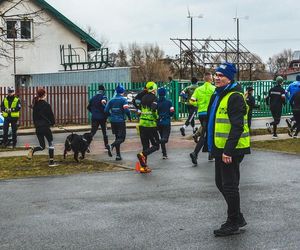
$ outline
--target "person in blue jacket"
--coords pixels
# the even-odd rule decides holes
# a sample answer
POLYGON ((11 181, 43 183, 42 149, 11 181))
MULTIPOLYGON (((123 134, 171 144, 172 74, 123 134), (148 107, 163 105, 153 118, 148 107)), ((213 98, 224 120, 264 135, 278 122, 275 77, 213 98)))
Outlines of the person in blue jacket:
MULTIPOLYGON (((300 75, 297 75, 296 77, 296 81, 292 82, 288 87, 286 91, 286 96, 291 106, 292 110, 295 108, 293 106, 295 94, 300 91, 300 75)), ((288 126, 288 133, 291 137, 295 128, 296 128, 295 118, 294 116, 290 118, 285 119, 288 126)))
POLYGON ((94 136, 98 129, 100 125, 101 127, 102 134, 103 136, 104 144, 105 148, 108 150, 108 154, 111 158, 112 156, 108 140, 106 123, 107 121, 107 116, 104 111, 105 107, 107 103, 107 97, 105 94, 105 88, 103 85, 99 85, 97 94, 91 98, 87 107, 88 111, 92 114, 91 121, 91 132, 92 136, 94 136))
POLYGON ((168 142, 171 130, 171 117, 173 116, 174 112, 174 108, 171 101, 166 99, 166 89, 162 87, 162 88, 158 89, 158 93, 159 97, 157 103, 158 117, 158 121, 157 123, 158 127, 158 131, 160 135, 160 142, 162 150, 163 158, 163 159, 167 159, 168 157, 166 149, 166 143, 168 142))
POLYGON ((122 85, 118 85, 115 90, 116 96, 111 99, 107 104, 105 108, 105 113, 109 116, 111 124, 112 132, 115 136, 115 140, 110 146, 112 151, 115 147, 116 149, 116 160, 118 161, 122 160, 120 149, 120 145, 125 141, 126 135, 126 125, 125 123, 126 119, 126 115, 131 122, 131 116, 129 108, 127 99, 123 96, 125 89, 122 85))

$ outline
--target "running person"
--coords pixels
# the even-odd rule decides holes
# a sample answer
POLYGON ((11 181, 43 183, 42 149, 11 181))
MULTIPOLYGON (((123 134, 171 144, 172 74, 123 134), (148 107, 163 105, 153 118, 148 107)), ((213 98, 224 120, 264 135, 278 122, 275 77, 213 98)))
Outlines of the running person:
POLYGON ((42 151, 46 148, 45 142, 45 137, 48 142, 49 148, 49 166, 58 166, 54 161, 54 153, 53 136, 50 127, 55 124, 55 120, 53 112, 51 108, 50 104, 45 101, 46 97, 47 97, 45 89, 38 89, 35 97, 34 98, 32 106, 33 110, 33 119, 34 125, 36 129, 36 133, 40 146, 32 147, 29 151, 27 157, 30 161, 31 160, 35 152, 42 151))
POLYGON ((116 160, 118 161, 122 160, 120 149, 120 145, 125 141, 126 135, 126 114, 128 118, 131 122, 131 115, 130 113, 127 99, 123 96, 125 89, 123 86, 119 85, 115 88, 116 96, 109 101, 105 108, 105 113, 109 115, 111 124, 112 132, 115 136, 115 141, 110 145, 112 151, 115 147, 116 149, 116 160))
POLYGON ((159 98, 157 103, 158 117, 158 121, 157 123, 158 127, 158 131, 160 135, 160 142, 162 150, 163 158, 164 159, 168 159, 168 157, 166 147, 166 143, 168 142, 171 130, 171 117, 173 116, 174 112, 174 108, 171 101, 166 99, 166 89, 164 88, 159 88, 158 91, 159 98))
POLYGON ((180 129, 182 136, 185 136, 185 129, 190 125, 191 125, 193 130, 193 134, 196 132, 195 127, 195 115, 197 112, 197 107, 194 106, 189 103, 190 99, 192 96, 195 90, 198 86, 198 82, 197 78, 193 77, 191 80, 191 83, 193 83, 181 91, 180 95, 183 99, 187 107, 188 113, 188 117, 185 123, 180 129))
POLYGON ((96 133, 99 127, 100 125, 101 127, 102 134, 103 136, 104 144, 105 148, 108 150, 108 154, 111 158, 113 156, 112 155, 108 141, 106 122, 107 122, 107 116, 104 111, 107 101, 107 97, 105 94, 105 88, 103 85, 99 85, 97 94, 91 98, 87 107, 88 111, 92 114, 91 121, 91 133, 93 137, 96 133))
POLYGON ((156 93, 157 87, 156 83, 152 82, 148 82, 146 85, 147 93, 143 94, 140 100, 140 108, 141 112, 140 116, 139 125, 140 137, 143 149, 139 154, 138 152, 137 157, 139 160, 141 166, 140 171, 142 173, 148 173, 152 171, 147 165, 147 156, 160 149, 159 148, 159 136, 157 130, 157 121, 158 117, 157 110, 157 100, 156 93))
POLYGON ((285 91, 282 87, 283 79, 280 75, 276 79, 276 86, 272 87, 269 91, 266 101, 267 105, 270 105, 270 110, 272 114, 274 121, 270 123, 266 123, 267 129, 269 133, 272 133, 271 126, 273 126, 273 139, 277 139, 278 138, 277 131, 277 126, 280 122, 281 117, 282 113, 282 108, 285 103, 285 91))

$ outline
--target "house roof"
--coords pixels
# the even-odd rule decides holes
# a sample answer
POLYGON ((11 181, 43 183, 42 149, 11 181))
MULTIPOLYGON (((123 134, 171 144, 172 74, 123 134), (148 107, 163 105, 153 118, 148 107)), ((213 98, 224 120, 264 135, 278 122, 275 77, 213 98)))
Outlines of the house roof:
MULTIPOLYGON (((101 48, 101 44, 76 25, 66 17, 59 12, 45 1, 43 0, 33 0, 33 2, 40 6, 43 9, 53 16, 70 30, 87 43, 89 48, 97 49, 101 48)), ((4 1, 6 0, 0 0, 0 6, 4 1)))

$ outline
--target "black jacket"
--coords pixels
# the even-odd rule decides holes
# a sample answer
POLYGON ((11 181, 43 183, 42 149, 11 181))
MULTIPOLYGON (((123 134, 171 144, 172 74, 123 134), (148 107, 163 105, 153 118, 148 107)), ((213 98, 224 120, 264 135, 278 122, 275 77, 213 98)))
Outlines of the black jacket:
POLYGON ((270 89, 267 97, 266 100, 267 105, 270 105, 270 110, 281 110, 283 105, 285 104, 285 90, 281 87, 280 83, 279 86, 277 83, 277 85, 273 87, 270 89))
MULTIPOLYGON (((214 138, 213 140, 212 155, 216 157, 217 156, 222 156, 223 153, 229 156, 235 156, 239 155, 250 154, 250 148, 236 149, 240 137, 243 132, 244 120, 244 116, 247 112, 247 107, 243 95, 235 93, 229 97, 227 110, 229 118, 231 125, 231 129, 226 143, 224 149, 220 149, 216 147, 214 143, 214 138)), ((220 103, 220 102, 227 93, 235 91, 243 93, 239 84, 233 88, 228 90, 224 90, 220 95, 220 97, 218 101, 216 111, 220 103)), ((216 96, 215 93, 211 98, 210 103, 208 109, 208 121, 210 117, 210 110, 216 96)), ((213 135, 215 128, 215 117, 213 117, 213 135)))
POLYGON ((51 108, 50 104, 43 100, 40 100, 36 102, 33 107, 33 121, 36 128, 45 127, 49 127, 54 125, 55 124, 55 120, 54 115, 51 108))

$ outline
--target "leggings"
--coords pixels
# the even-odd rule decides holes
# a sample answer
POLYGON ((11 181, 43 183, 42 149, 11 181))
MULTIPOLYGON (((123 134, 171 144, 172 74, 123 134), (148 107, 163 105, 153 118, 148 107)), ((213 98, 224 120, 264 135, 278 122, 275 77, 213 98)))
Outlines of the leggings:
POLYGON ((54 151, 53 140, 53 136, 50 127, 39 127, 41 128, 36 128, 36 134, 40 145, 33 148, 33 154, 38 151, 43 151, 45 148, 46 147, 45 142, 45 138, 47 139, 49 147, 49 160, 52 161, 53 161, 54 157, 54 151))

